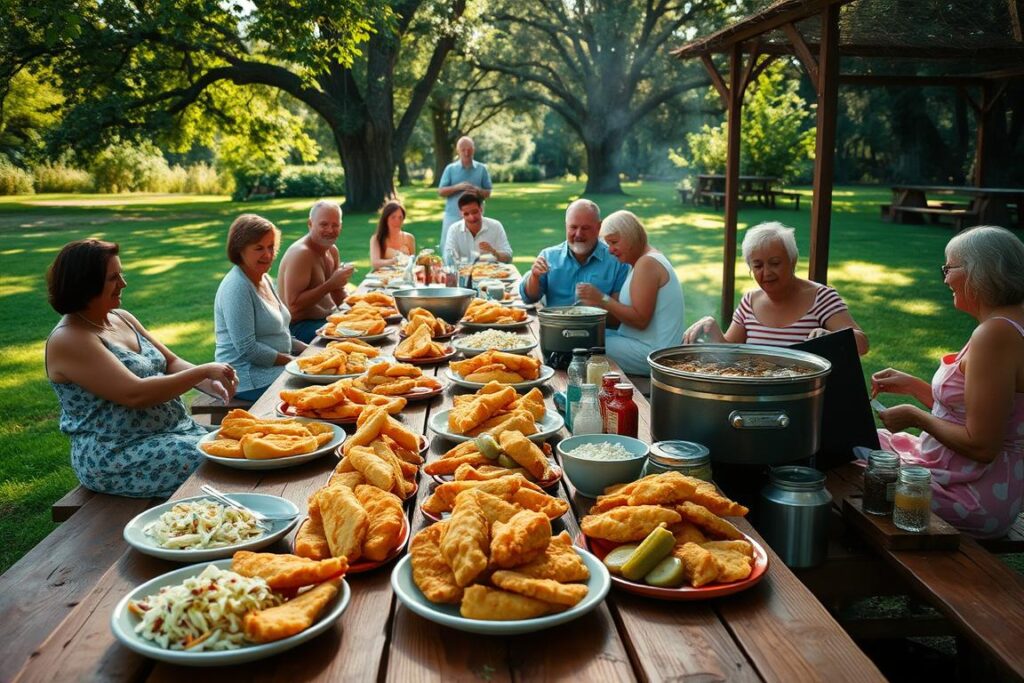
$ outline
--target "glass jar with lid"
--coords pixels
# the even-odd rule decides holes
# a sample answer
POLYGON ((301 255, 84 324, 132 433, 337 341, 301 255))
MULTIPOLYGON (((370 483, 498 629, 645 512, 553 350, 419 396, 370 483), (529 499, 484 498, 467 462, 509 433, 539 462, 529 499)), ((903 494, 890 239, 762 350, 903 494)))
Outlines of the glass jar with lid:
POLYGON ((604 374, 611 371, 610 363, 605 355, 606 351, 604 346, 592 347, 590 350, 590 356, 587 362, 587 383, 600 386, 604 374))
POLYGON ((671 440, 653 443, 651 447, 649 456, 642 475, 659 474, 665 472, 674 471, 707 481, 712 481, 712 474, 709 449, 705 446, 699 443, 680 440, 671 440))
POLYGON ((864 493, 862 507, 864 512, 877 515, 890 515, 893 511, 893 504, 899 473, 900 460, 897 454, 882 450, 874 450, 869 453, 864 475, 864 493))
POLYGON ((601 434, 603 428, 597 397, 597 386, 593 384, 584 384, 580 386, 581 397, 577 407, 574 407, 572 415, 572 431, 573 435, 596 434, 601 434))
POLYGON ((922 532, 928 530, 931 514, 931 471, 923 467, 913 466, 900 469, 899 478, 894 497, 893 522, 900 529, 911 532, 922 532))

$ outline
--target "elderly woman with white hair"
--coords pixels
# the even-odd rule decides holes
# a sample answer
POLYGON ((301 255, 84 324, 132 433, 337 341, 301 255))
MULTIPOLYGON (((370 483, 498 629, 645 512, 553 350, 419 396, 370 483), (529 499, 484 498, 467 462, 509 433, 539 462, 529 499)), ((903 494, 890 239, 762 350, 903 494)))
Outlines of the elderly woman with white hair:
POLYGON ((1002 227, 980 226, 955 236, 945 247, 945 263, 941 268, 945 284, 952 290, 954 307, 975 318, 979 323, 961 351, 943 356, 931 383, 890 368, 872 375, 872 392, 911 395, 931 410, 900 404, 878 413, 886 428, 878 431, 883 448, 900 454, 903 465, 917 465, 931 469, 932 509, 950 524, 980 538, 1002 537, 1014 523, 1024 504, 1024 243, 1002 227), (918 437, 901 431, 910 428, 922 430, 918 437))
POLYGON ((762 223, 747 230, 742 245, 743 256, 759 288, 744 294, 725 334, 712 316, 706 316, 689 327, 682 338, 684 343, 710 342, 747 343, 777 346, 788 346, 844 329, 852 329, 860 356, 868 352, 868 338, 850 315, 847 305, 833 288, 795 276, 798 252, 793 229, 776 222, 762 223))
POLYGON ((631 268, 619 293, 612 297, 604 296, 602 292, 589 283, 577 285, 577 296, 583 304, 602 307, 621 323, 617 330, 608 330, 606 334, 606 352, 628 374, 650 374, 646 358, 652 351, 677 344, 683 331, 684 303, 681 287, 672 265, 664 255, 649 245, 646 231, 636 216, 628 211, 616 211, 602 222, 600 236, 608 246, 609 253, 631 268))

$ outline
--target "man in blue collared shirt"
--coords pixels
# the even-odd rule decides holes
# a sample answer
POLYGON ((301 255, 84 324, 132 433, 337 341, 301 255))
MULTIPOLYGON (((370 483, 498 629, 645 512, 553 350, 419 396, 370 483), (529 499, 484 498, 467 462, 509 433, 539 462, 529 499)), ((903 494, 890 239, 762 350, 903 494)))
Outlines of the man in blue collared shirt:
MULTIPOLYGON (((440 244, 443 250, 446 244, 449 227, 462 218, 458 200, 464 192, 470 191, 475 193, 484 201, 491 195, 492 185, 486 166, 474 160, 475 146, 471 138, 464 136, 458 140, 456 147, 458 158, 445 168, 439 181, 438 194, 446 199, 440 244)), ((441 254, 447 259, 448 254, 441 254)))
POLYGON ((523 278, 520 285, 520 294, 524 302, 533 303, 545 296, 545 306, 565 306, 574 304, 577 299, 576 286, 581 283, 590 283, 604 293, 606 299, 619 292, 629 272, 629 266, 620 262, 610 254, 607 245, 598 240, 601 222, 599 207, 591 200, 579 199, 570 204, 566 212, 566 241, 558 245, 544 249, 523 278))

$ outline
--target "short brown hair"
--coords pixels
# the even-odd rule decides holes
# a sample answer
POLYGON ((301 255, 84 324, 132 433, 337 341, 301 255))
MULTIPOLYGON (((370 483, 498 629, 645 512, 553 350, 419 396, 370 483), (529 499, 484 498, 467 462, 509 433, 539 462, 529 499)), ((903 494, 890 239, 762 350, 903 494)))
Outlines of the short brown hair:
POLYGON ((275 235, 275 253, 280 245, 281 232, 272 222, 256 214, 243 214, 234 220, 229 229, 227 240, 227 255, 230 261, 237 265, 241 265, 242 261, 241 255, 244 248, 261 240, 271 230, 275 235))
POLYGON ((91 300, 102 293, 105 282, 108 263, 111 258, 119 253, 119 244, 93 239, 84 239, 71 242, 65 245, 47 271, 48 300, 52 308, 61 315, 79 312, 85 309, 91 300))
POLYGON ((466 205, 474 203, 482 207, 483 205, 483 200, 481 196, 474 191, 468 190, 461 195, 457 201, 457 205, 459 209, 463 208, 466 205))

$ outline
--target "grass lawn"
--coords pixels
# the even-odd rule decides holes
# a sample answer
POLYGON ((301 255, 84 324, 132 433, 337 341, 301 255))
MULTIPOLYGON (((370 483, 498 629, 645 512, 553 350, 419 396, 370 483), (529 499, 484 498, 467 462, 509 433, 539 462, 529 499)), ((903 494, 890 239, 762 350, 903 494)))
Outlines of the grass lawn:
MULTIPOLYGON (((303 234, 310 200, 280 200, 243 204, 220 197, 133 195, 38 195, 0 198, 0 360, 0 573, 7 568, 52 529, 49 506, 77 483, 70 468, 68 440, 58 431, 58 404, 43 371, 43 342, 58 317, 47 305, 44 272, 63 243, 91 236, 119 242, 128 285, 123 304, 178 354, 197 363, 213 359, 212 305, 216 287, 229 266, 223 250, 227 227, 236 215, 250 210, 268 217, 282 229, 285 246, 303 234)), ((939 270, 950 231, 938 227, 889 225, 879 220, 877 204, 890 200, 888 188, 841 188, 834 193, 830 277, 871 339, 872 352, 863 360, 866 374, 891 365, 929 379, 941 354, 960 348, 973 327, 973 320, 955 311, 939 270)), ((624 196, 594 197, 606 214, 623 207, 636 212, 652 235, 652 244, 669 255, 683 284, 688 322, 717 312, 721 285, 722 213, 679 205, 671 183, 626 184, 624 196)), ((526 269, 540 249, 564 239, 563 207, 582 191, 581 183, 498 184, 486 212, 505 223, 520 269, 526 269)), ((433 189, 417 188, 403 192, 409 218, 406 225, 417 237, 418 247, 432 246, 439 238, 442 203, 433 189)), ((740 211, 741 228, 768 220, 780 220, 796 228, 802 257, 797 271, 806 274, 810 197, 800 211, 745 208, 740 211)), ((375 224, 374 215, 348 215, 340 242, 343 259, 356 262, 361 276, 368 268, 368 240, 375 224)), ((754 285, 744 264, 737 262, 737 296, 754 285)))

